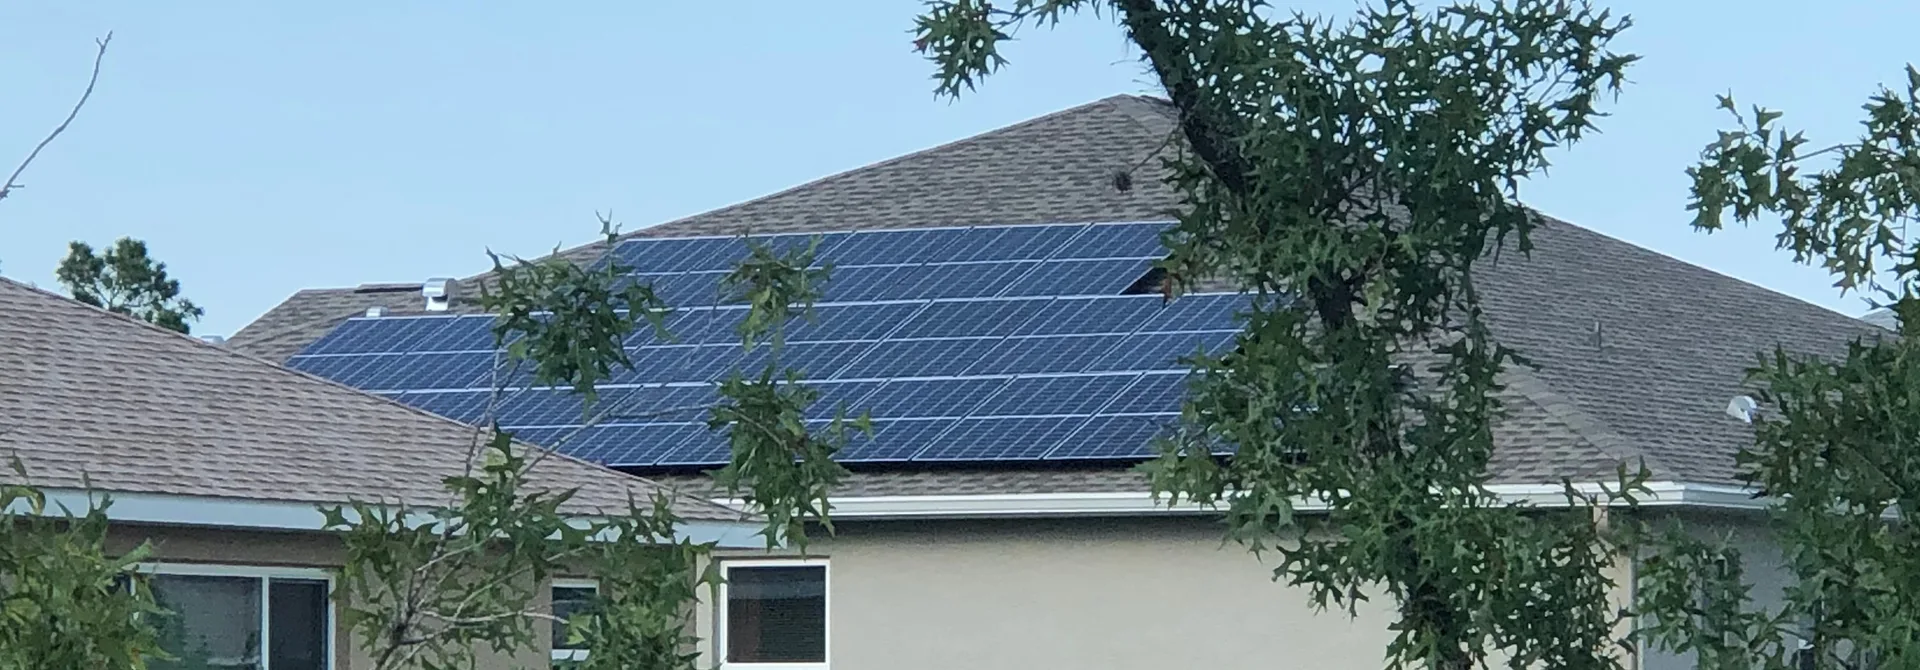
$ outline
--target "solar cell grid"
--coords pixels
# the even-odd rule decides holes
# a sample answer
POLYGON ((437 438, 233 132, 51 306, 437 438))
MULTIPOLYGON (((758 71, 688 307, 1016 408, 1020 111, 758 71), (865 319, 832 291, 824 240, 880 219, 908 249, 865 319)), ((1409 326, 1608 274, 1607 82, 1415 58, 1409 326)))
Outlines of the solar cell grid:
POLYGON ((1162 299, 1158 296, 1116 296, 1106 297, 1061 298, 1053 300, 1033 315, 1015 334, 1020 335, 1098 334, 1129 334, 1146 324, 1161 308, 1162 299))
POLYGON ((947 255, 950 261, 975 261, 1043 260, 1053 256, 1068 241, 1087 227, 1083 224, 1069 225, 1030 225, 997 227, 976 229, 976 234, 967 238, 961 249, 947 255))
POLYGON ((1081 372, 1127 337, 1123 335, 1067 335, 1063 336, 1017 337, 1003 340, 964 372, 970 375, 1037 374, 1081 372))
POLYGON ((1138 459, 1154 455, 1153 439, 1168 427, 1174 415, 1131 416, 1096 416, 1090 419, 1078 430, 1066 438, 1055 448, 1042 456, 1046 460, 1109 459, 1138 459))
POLYGON ((958 424, 957 419, 911 419, 912 420, 875 421, 873 439, 848 446, 838 454, 839 461, 852 463, 904 462, 911 460, 915 454, 942 434, 958 424))
POLYGON ((973 416, 1009 416, 1086 415, 1094 413, 1112 400, 1133 381, 1136 375, 1124 374, 1120 375, 1037 377, 1021 377, 1008 382, 998 393, 979 406, 973 416))
POLYGON ((1167 224, 1151 223, 1129 223, 1125 224, 1095 224, 1068 242, 1053 258, 1060 259, 1121 258, 1158 258, 1167 255, 1160 238, 1161 231, 1168 229, 1167 224))
POLYGON ((1032 271, 1009 283, 1005 291, 997 294, 1010 297, 1029 296, 1102 296, 1119 295, 1146 273, 1150 262, 1142 260, 1057 260, 1037 265, 1032 271))
POLYGON ((897 338, 965 337, 999 337, 1015 332, 1053 298, 1024 298, 1026 299, 936 302, 926 305, 925 309, 903 324, 892 335, 897 338))
POLYGON ((1186 369, 1186 365, 1179 361, 1204 349, 1209 353, 1219 354, 1233 339, 1235 332, 1216 331, 1212 332, 1167 333, 1141 333, 1128 337, 1114 348, 1095 359, 1088 367, 1089 371, 1186 369))
POLYGON ((953 461, 1037 460, 1052 449, 1086 420, 1085 416, 1070 418, 977 418, 959 420, 952 429, 941 434, 915 455, 912 460, 932 462, 953 461))
POLYGON ((962 338, 958 339, 888 340, 874 345, 862 356, 839 371, 834 378, 845 379, 868 379, 872 378, 954 376, 965 373, 976 374, 969 370, 992 362, 987 357, 1001 342, 996 338, 962 338))
POLYGON ((929 306, 924 303, 882 303, 851 305, 824 305, 815 307, 813 319, 799 319, 788 324, 787 340, 793 342, 855 340, 878 340, 929 306))
POLYGON ((1008 382, 1004 378, 964 378, 935 380, 895 380, 888 383, 868 399, 864 409, 875 418, 918 418, 963 417, 1008 382))

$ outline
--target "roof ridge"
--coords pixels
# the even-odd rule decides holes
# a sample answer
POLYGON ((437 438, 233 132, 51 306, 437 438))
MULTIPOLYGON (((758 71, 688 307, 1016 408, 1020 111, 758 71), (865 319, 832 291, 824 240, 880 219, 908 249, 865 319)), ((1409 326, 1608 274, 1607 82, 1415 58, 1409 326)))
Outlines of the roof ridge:
MULTIPOLYGON (((35 286, 0 276, 0 284, 12 285, 76 313, 91 313, 93 318, 105 317, 145 328, 158 334, 174 337, 202 350, 266 367, 301 379, 345 392, 354 397, 397 408, 438 423, 469 430, 481 430, 476 426, 470 425, 323 377, 285 366, 252 354, 217 345, 189 334, 171 330, 125 314, 121 314, 81 302, 35 286)), ((561 453, 557 450, 525 442, 521 443, 548 452, 550 456, 604 473, 609 479, 616 478, 665 491, 673 490, 650 479, 612 469, 561 453)), ((739 510, 703 498, 693 497, 690 502, 736 514, 739 510)))

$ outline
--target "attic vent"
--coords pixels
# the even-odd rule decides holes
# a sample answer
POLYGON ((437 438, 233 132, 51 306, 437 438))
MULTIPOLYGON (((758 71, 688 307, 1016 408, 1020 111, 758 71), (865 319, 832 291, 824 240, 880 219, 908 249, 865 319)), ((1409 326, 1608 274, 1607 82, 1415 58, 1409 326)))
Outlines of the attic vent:
POLYGON ((384 308, 380 306, 371 306, 366 309, 365 316, 371 318, 381 317, 384 313, 384 308))
POLYGON ((1729 416, 1746 423, 1752 423, 1758 412, 1758 403, 1753 397, 1741 395, 1731 399, 1725 411, 1729 416))
POLYGON ((363 294, 382 293, 393 293, 417 291, 422 289, 422 285, 417 283, 370 283, 361 285, 353 289, 355 293, 363 294))
POLYGON ((214 346, 225 346, 226 340, 225 336, 215 335, 205 335, 197 337, 203 341, 214 346))
POLYGON ((456 287, 455 279, 448 278, 434 278, 426 281, 421 287, 421 292, 425 299, 425 310, 430 311, 447 311, 450 307, 456 287))

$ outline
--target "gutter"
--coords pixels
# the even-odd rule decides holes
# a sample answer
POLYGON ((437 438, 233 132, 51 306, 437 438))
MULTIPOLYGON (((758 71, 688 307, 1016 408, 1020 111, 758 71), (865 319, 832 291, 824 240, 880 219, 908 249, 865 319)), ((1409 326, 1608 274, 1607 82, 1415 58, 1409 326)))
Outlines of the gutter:
MULTIPOLYGON (((126 492, 122 493, 90 491, 66 488, 43 488, 49 514, 59 514, 62 507, 81 515, 103 496, 112 499, 107 518, 112 522, 133 524, 249 530, 324 532, 325 520, 319 509, 322 503, 126 492)), ((765 547, 765 540, 757 534, 764 526, 749 522, 701 520, 684 522, 676 528, 675 540, 689 539, 695 542, 714 542, 721 548, 753 549, 765 547)), ((19 514, 30 513, 25 500, 15 501, 8 511, 19 514)))
MULTIPOLYGON (((1186 516, 1219 514, 1220 508, 1186 502, 1170 506, 1145 491, 1119 492, 949 495, 861 496, 830 498, 833 519, 928 519, 1186 516)), ((1759 511, 1767 508, 1771 501, 1754 497, 1752 490, 1733 486, 1676 482, 1652 482, 1647 485, 1651 493, 1637 497, 1641 507, 1686 507, 1759 511)), ((1563 485, 1494 485, 1487 488, 1503 501, 1520 502, 1543 508, 1567 508, 1563 485)), ((1574 488, 1586 494, 1600 494, 1601 484, 1576 484, 1574 488)), ((1324 504, 1296 504, 1298 511, 1326 510, 1324 504)), ((742 509, 743 500, 718 501, 742 509)))

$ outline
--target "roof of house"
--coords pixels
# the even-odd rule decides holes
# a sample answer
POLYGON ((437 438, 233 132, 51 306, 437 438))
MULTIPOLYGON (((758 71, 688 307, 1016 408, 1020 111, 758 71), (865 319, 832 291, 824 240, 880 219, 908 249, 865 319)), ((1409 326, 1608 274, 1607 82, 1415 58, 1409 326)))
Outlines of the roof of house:
MULTIPOLYGON (((1549 217, 1534 232, 1531 256, 1508 249, 1475 270, 1495 336, 1530 359, 1536 367, 1511 369, 1492 473, 1497 482, 1526 483, 1604 477, 1624 462, 1646 461, 1663 479, 1715 483, 1732 482, 1736 450, 1752 441, 1751 428, 1722 412, 1731 398, 1744 391, 1744 372, 1757 354, 1778 344, 1804 352, 1830 352, 1873 328, 1862 321, 1549 217)), ((806 184, 768 196, 632 233, 641 236, 1166 219, 1178 205, 1177 195, 1151 175, 1176 138, 1170 107, 1152 97, 1116 96, 806 184), (1129 189, 1115 188, 1114 173, 1136 171, 1129 189)), ((1139 476, 1110 468, 1038 466, 1019 471, 953 469, 856 473, 841 491, 847 495, 1046 492, 1141 489, 1139 476)), ((344 319, 378 303, 403 312, 420 310, 419 294, 363 295, 344 290, 301 292, 234 336, 230 344, 274 358, 288 357, 344 319)), ((566 253, 588 259, 605 247, 589 245, 566 253)))
MULTIPOLYGON (((339 503, 355 500, 433 505, 445 501, 443 478, 461 473, 478 433, 474 428, 263 360, 0 278, 0 459, 18 455, 35 484, 47 487, 264 501, 339 503)), ((625 512, 630 495, 643 504, 658 484, 555 454, 538 462, 528 480, 534 486, 578 489, 572 505, 576 512, 625 512)), ((738 520, 737 511, 685 496, 677 508, 688 519, 738 520)), ((0 477, 18 479, 10 470, 0 477)))

